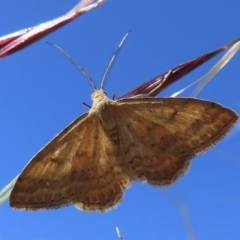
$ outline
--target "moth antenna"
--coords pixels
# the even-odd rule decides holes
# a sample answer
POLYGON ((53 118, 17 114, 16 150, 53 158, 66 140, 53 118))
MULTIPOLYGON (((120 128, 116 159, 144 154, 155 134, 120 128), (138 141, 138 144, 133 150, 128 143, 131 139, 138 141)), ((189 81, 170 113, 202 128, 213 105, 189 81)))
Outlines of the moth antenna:
POLYGON ((128 36, 130 32, 130 30, 129 30, 122 39, 119 45, 115 51, 112 57, 107 66, 102 78, 101 84, 101 88, 99 89, 103 89, 104 83, 106 79, 107 75, 108 74, 109 74, 110 69, 114 61, 122 46, 128 36))
POLYGON ((90 82, 93 88, 93 90, 96 90, 97 89, 95 84, 92 78, 85 68, 78 63, 70 54, 57 45, 50 42, 45 42, 48 44, 56 48, 64 54, 83 74, 90 82))

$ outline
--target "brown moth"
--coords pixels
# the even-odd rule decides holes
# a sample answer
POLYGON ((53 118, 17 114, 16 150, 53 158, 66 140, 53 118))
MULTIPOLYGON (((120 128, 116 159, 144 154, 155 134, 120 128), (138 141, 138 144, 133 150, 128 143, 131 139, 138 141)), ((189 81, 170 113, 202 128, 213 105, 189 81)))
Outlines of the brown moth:
POLYGON ((81 116, 77 119, 34 156, 20 175, 10 195, 10 204, 13 208, 34 210, 41 209, 58 208, 65 205, 73 204, 80 209, 89 210, 98 210, 103 211, 116 205, 121 199, 125 189, 130 185, 131 181, 147 181, 150 185, 164 186, 175 182, 187 169, 192 158, 213 146, 224 137, 239 118, 235 112, 216 103, 197 99, 185 98, 135 98, 116 101, 108 99, 103 90, 95 90, 92 96, 93 105, 89 112, 81 116))
POLYGON ((226 135, 238 120, 238 116, 235 112, 216 103, 192 98, 153 98, 147 97, 123 99, 115 101, 108 99, 102 88, 92 94, 93 104, 89 112, 84 114, 73 122, 33 157, 20 175, 10 195, 10 206, 19 209, 35 210, 59 208, 66 205, 74 204, 77 208, 90 211, 104 211, 118 204, 123 196, 125 190, 132 181, 146 181, 149 185, 162 186, 174 183, 188 168, 191 160, 198 154, 204 152, 212 147, 226 135))

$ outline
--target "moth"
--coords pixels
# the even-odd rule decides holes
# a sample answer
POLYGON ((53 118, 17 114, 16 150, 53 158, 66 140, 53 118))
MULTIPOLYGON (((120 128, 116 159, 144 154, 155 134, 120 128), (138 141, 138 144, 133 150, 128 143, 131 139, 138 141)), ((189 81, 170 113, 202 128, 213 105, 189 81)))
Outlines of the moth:
POLYGON ((152 186, 165 186, 173 183, 186 172, 192 159, 212 147, 226 135, 238 120, 238 115, 232 110, 213 102, 192 98, 170 98, 136 97, 126 99, 114 100, 109 99, 104 91, 103 81, 100 89, 95 88, 92 97, 93 103, 91 109, 73 122, 42 149, 32 158, 20 175, 10 195, 10 206, 19 209, 33 210, 46 209, 53 209, 72 204, 81 210, 96 211, 105 211, 117 205, 123 197, 125 189, 134 181, 145 181, 152 186))

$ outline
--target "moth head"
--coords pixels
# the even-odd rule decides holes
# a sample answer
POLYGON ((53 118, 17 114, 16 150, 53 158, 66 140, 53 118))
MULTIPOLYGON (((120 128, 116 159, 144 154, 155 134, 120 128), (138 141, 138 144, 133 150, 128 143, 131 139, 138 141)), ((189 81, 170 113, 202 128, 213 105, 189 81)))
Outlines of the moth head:
POLYGON ((93 101, 93 105, 94 105, 102 101, 106 101, 108 99, 107 94, 102 90, 104 89, 98 89, 100 90, 95 90, 91 96, 91 97, 93 101))

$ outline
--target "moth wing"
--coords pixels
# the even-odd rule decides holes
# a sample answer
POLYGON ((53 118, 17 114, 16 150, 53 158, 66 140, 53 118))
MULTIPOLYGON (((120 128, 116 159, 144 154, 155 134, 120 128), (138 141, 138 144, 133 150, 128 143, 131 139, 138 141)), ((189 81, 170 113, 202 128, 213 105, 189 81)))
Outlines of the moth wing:
POLYGON ((119 144, 121 156, 121 163, 132 180, 144 180, 153 185, 166 185, 172 183, 186 171, 192 158, 212 147, 226 135, 238 120, 237 114, 231 110, 216 103, 197 99, 179 98, 140 98, 136 99, 125 99, 117 101, 117 111, 114 112, 118 127, 115 136, 119 144))
POLYGON ((121 184, 121 180, 113 171, 116 166, 113 166, 111 160, 116 152, 116 146, 112 145, 104 133, 97 117, 92 115, 84 114, 72 123, 41 150, 31 160, 20 175, 14 187, 10 196, 10 205, 15 208, 20 209, 36 210, 41 209, 58 208, 65 205, 74 204, 80 209, 91 210, 98 210, 103 211, 117 204, 122 197, 124 188, 121 184))

